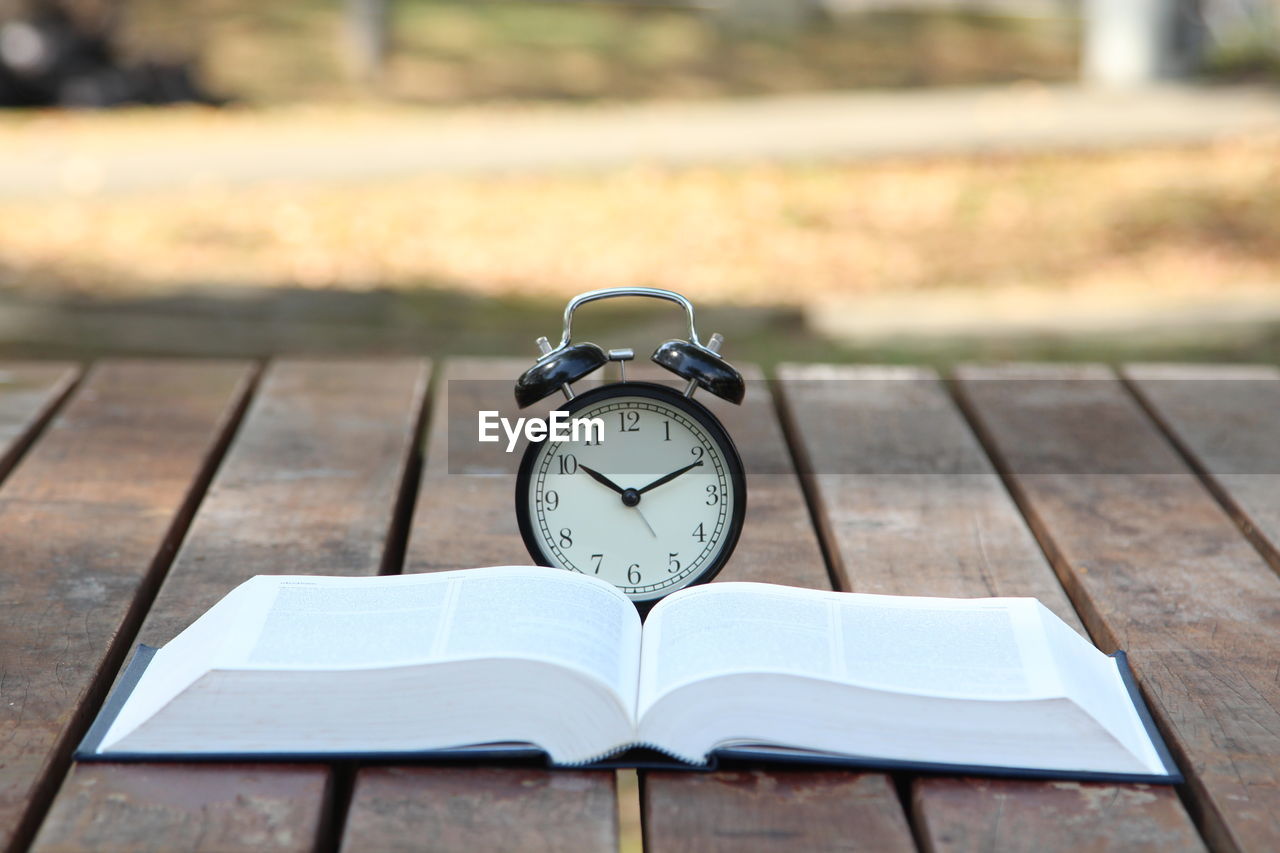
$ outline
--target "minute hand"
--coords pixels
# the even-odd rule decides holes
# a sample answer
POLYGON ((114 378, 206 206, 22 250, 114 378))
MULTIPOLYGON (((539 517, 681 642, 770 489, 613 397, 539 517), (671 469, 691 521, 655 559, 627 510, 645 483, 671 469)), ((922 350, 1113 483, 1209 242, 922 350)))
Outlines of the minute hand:
POLYGON ((702 459, 668 474, 654 481, 639 489, 638 492, 642 494, 673 480, 678 477, 696 467, 704 465, 702 459))

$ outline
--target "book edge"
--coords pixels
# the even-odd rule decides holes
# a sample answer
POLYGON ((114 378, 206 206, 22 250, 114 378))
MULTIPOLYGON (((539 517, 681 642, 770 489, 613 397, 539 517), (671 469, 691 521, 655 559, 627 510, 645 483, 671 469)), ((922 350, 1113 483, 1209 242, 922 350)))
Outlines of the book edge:
POLYGON ((533 762, 568 769, 681 769, 693 771, 712 771, 723 764, 812 765, 956 775, 980 775, 1012 778, 1181 784, 1185 781, 1154 721, 1136 683, 1125 652, 1120 649, 1108 656, 1114 660, 1129 697, 1152 744, 1167 773, 1163 774, 1135 774, 894 760, 863 756, 833 756, 821 753, 794 752, 789 754, 729 748, 712 751, 707 764, 691 764, 675 759, 624 753, 592 764, 567 766, 553 764, 543 750, 532 747, 383 752, 188 753, 100 753, 100 744, 159 649, 140 643, 115 689, 111 693, 72 756, 79 762, 178 762, 279 761, 319 760, 336 762, 356 760, 369 763, 473 763, 484 761, 523 763, 533 762))

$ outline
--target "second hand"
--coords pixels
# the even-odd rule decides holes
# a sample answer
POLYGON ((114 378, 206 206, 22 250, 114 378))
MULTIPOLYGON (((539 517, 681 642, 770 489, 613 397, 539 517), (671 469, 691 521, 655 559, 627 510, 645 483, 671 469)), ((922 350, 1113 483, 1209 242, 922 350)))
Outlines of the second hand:
POLYGON ((636 511, 653 537, 657 539, 657 535, 653 528, 641 510, 638 504, 633 507, 636 511))

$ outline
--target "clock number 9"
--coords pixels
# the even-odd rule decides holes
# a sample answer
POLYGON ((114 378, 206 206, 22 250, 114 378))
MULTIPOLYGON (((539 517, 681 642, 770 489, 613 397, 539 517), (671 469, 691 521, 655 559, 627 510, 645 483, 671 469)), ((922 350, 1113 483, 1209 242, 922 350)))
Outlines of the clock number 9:
POLYGON ((547 511, 554 511, 558 508, 559 502, 559 494, 554 490, 548 490, 544 495, 544 501, 547 511))
POLYGON ((639 564, 632 564, 628 567, 627 574, 628 582, 634 585, 639 583, 642 579, 639 570, 639 564))

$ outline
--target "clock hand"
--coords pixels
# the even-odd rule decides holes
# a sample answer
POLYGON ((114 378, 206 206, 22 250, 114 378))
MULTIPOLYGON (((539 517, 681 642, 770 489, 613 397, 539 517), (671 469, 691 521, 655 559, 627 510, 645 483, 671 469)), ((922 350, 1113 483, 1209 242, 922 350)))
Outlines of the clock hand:
POLYGON ((589 467, 579 463, 578 467, 598 482, 622 495, 624 504, 636 509, 637 513, 653 537, 657 538, 656 532, 638 506, 639 494, 636 490, 622 488, 618 486, 602 474, 589 467))
POLYGON ((616 484, 599 472, 585 465, 579 463, 578 467, 589 475, 593 479, 605 486, 620 494, 625 490, 616 484))
POLYGON ((657 539, 657 535, 652 526, 648 521, 643 512, 638 505, 633 506, 653 537, 657 539))
POLYGON ((673 480, 692 469, 703 465, 703 460, 698 461, 679 469, 660 478, 639 489, 638 492, 642 494, 648 491, 673 480))

